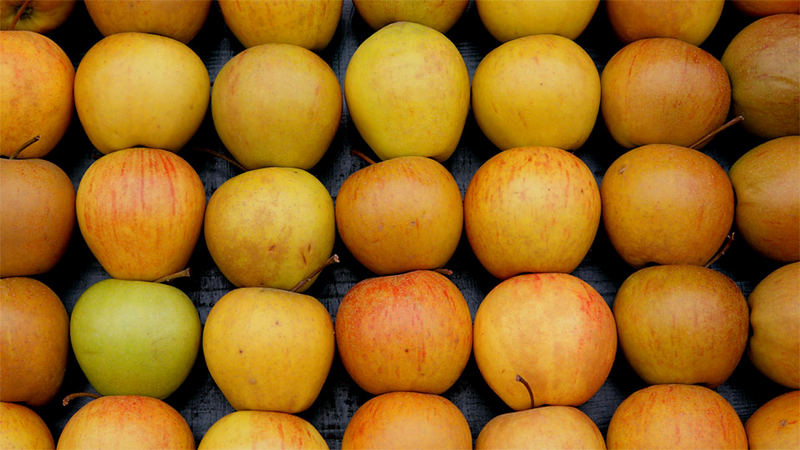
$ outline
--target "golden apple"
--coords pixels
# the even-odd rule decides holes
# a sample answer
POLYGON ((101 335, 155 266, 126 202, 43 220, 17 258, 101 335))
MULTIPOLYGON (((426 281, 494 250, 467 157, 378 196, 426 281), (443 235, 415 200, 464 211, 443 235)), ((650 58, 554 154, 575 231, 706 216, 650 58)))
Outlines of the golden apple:
POLYGON ((663 37, 676 38, 697 46, 703 43, 714 29, 721 15, 725 0, 607 0, 606 5, 609 21, 620 40, 626 44, 642 38, 663 37))
POLYGON ((800 391, 795 390, 775 397, 757 409, 744 424, 748 439, 749 448, 753 450, 770 449, 783 449, 800 448, 800 391))
POLYGON ((734 6, 749 15, 753 16, 762 17, 770 15, 786 13, 800 13, 800 1, 796 0, 732 0, 734 6))
POLYGON ((5 30, 9 29, 42 33, 47 33, 57 28, 67 20, 75 6, 75 0, 1 0, 0 5, 0 29, 5 30), (23 6, 24 10, 20 11, 23 6))
POLYGON ((547 0, 476 0, 475 4, 482 22, 486 28, 498 41, 505 42, 528 35, 551 34, 563 36, 570 39, 575 39, 582 33, 592 19, 599 4, 599 0, 573 0, 568 2, 547 0))
POLYGON ((548 449, 585 449, 606 450, 606 445, 603 436, 595 423, 584 413, 576 408, 568 406, 544 406, 515 412, 502 414, 491 419, 481 430, 475 442, 475 450, 508 448, 548 449))
POLYGON ((329 448, 326 442, 312 424, 301 418, 290 414, 270 411, 236 411, 222 417, 207 430, 198 446, 198 450, 223 450, 257 448, 296 448, 325 450, 329 448))
POLYGON ((442 33, 446 33, 458 20, 466 9, 469 2, 468 0, 352 0, 360 15, 369 26, 376 30, 390 23, 404 21, 413 22, 428 26, 442 33))
POLYGON ((211 5, 211 0, 85 0, 85 4, 91 18, 102 34, 106 36, 116 33, 125 32, 140 32, 151 33, 170 37, 186 43, 192 40, 200 30, 205 22, 211 5))
POLYGON ((7 449, 33 449, 46 450, 55 448, 55 443, 52 435, 46 424, 36 412, 24 406, 13 403, 0 402, 0 448, 7 449))

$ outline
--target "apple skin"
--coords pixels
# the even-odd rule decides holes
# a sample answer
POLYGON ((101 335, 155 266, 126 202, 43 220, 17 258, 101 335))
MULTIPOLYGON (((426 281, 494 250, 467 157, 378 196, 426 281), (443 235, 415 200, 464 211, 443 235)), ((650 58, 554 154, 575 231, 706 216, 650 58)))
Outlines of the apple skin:
POLYGON ((626 44, 639 39, 657 37, 666 37, 680 39, 696 46, 702 44, 714 29, 721 15, 725 0, 659 0, 644 2, 633 0, 608 0, 606 6, 609 20, 615 32, 621 41, 626 44))
POLYGON ((342 11, 343 0, 319 0, 315 1, 299 0, 264 0, 252 1, 222 0, 218 3, 228 27, 245 48, 266 43, 284 43, 297 45, 312 50, 322 50, 329 44, 338 26, 342 11))
POLYGON ((611 310, 601 296, 588 284, 571 274, 522 274, 504 281, 488 293, 481 303, 475 316, 473 336, 474 356, 481 374, 493 391, 512 409, 519 410, 531 407, 531 399, 525 387, 514 378, 519 375, 528 382, 532 390, 536 406, 547 404, 577 406, 589 400, 601 387, 610 372, 616 352, 617 338, 615 323, 611 310))
POLYGON ((701 386, 677 384, 663 384, 648 387, 634 392, 619 405, 611 418, 607 433, 606 442, 609 449, 626 448, 657 448, 692 449, 709 448, 747 449, 747 439, 743 425, 736 412, 727 400, 713 390, 701 386))
POLYGON ((585 449, 606 450, 606 445, 603 436, 595 423, 584 413, 576 408, 568 406, 546 406, 499 415, 490 420, 479 433, 475 443, 475 450, 507 448, 558 449, 585 449))
MULTIPOLYGON (((270 167, 245 172, 224 182, 212 195, 206 211, 204 230, 207 247, 214 261, 226 278, 237 287, 258 286, 291 289, 310 274, 323 265, 332 252, 336 233, 333 200, 324 185, 311 174, 301 169, 270 167)), ((316 277, 302 287, 301 291, 309 287, 316 277)))
POLYGON ((72 119, 74 67, 65 52, 52 40, 41 34, 29 31, 0 31, 0 108, 3 112, 3 125, 0 129, 0 155, 11 156, 25 143, 35 136, 40 136, 40 140, 25 148, 17 158, 37 158, 45 155, 53 149, 65 133, 72 119))
POLYGON ((661 265, 642 269, 629 276, 618 290, 613 305, 620 347, 634 371, 649 384, 683 383, 688 384, 702 384, 711 388, 719 386, 733 373, 745 350, 748 338, 749 315, 746 299, 736 284, 727 276, 708 268, 691 265, 661 265))
POLYGON ((394 392, 380 395, 372 398, 362 405, 351 418, 345 430, 342 442, 342 449, 393 448, 424 449, 472 449, 472 438, 469 425, 459 408, 447 399, 438 395, 412 392, 394 392))
POLYGON ((741 11, 751 16, 762 17, 776 14, 789 13, 800 13, 800 1, 796 0, 733 0, 733 5, 741 11))
POLYGON ((0 277, 36 275, 50 271, 65 253, 71 237, 75 222, 75 190, 67 174, 56 165, 43 159, 0 159, 0 209, 3 213, 0 217, 0 277))
POLYGON ((97 27, 104 36, 122 32, 142 32, 156 34, 173 38, 185 43, 191 41, 198 33, 205 22, 209 12, 211 0, 172 1, 154 0, 89 0, 84 2, 91 18, 97 27))
POLYGON ((58 296, 46 285, 32 278, 13 277, 0 279, 0 369, 0 373, 13 375, 0 377, 0 402, 23 402, 32 406, 40 406, 49 402, 57 393, 61 385, 65 374, 69 349, 69 319, 65 308, 58 296))
POLYGON ((75 74, 74 94, 77 113, 84 130, 95 147, 102 153, 138 146, 159 148, 176 152, 186 144, 202 123, 209 103, 210 83, 208 72, 202 60, 188 46, 174 39, 147 33, 126 32, 111 35, 98 42, 84 55, 75 74))
POLYGON ((776 14, 757 20, 744 28, 729 43, 720 60, 729 74, 732 87, 733 114, 744 116, 743 126, 747 131, 767 139, 788 135, 800 135, 800 54, 797 50, 800 45, 800 14, 776 14))
POLYGON ((326 450, 329 448, 326 442, 312 424, 301 418, 290 414, 270 411, 235 411, 221 418, 210 427, 204 435, 198 446, 198 450, 203 450, 244 448, 294 448, 326 450))
POLYGON ((465 62, 455 45, 443 34, 427 26, 409 22, 396 22, 380 29, 361 43, 350 60, 345 73, 344 90, 346 102, 352 119, 361 136, 380 159, 384 160, 400 156, 428 156, 440 161, 448 159, 456 149, 464 127, 469 108, 470 88, 469 76, 465 62))
POLYGON ((442 394, 455 383, 465 368, 472 350, 472 321, 468 305, 457 286, 444 276, 436 272, 424 270, 397 275, 373 278, 361 281, 351 288, 341 301, 336 317, 336 336, 339 355, 346 370, 361 388, 372 394, 379 394, 395 391, 408 391, 442 394))
MULTIPOLYGON (((57 28, 67 20, 75 6, 75 0, 31 0, 26 9, 20 16, 19 20, 15 25, 14 30, 29 31, 40 33, 47 33, 57 28)), ((0 29, 5 30, 9 29, 19 9, 25 2, 25 0, 4 0, 0 2, 0 29)))
POLYGON ((780 395, 772 399, 757 409, 744 424, 748 439, 749 448, 753 450, 770 449, 787 449, 800 447, 800 391, 795 390, 780 395))
POLYGON ((235 56, 225 64, 216 77, 211 98, 211 108, 215 127, 221 140, 237 161, 249 169, 271 166, 286 166, 310 169, 321 159, 336 134, 342 111, 342 94, 336 75, 323 59, 305 48, 287 44, 264 44, 247 49, 235 56))
POLYGON ((14 403, 0 402, 0 448, 7 449, 35 449, 46 450, 55 448, 55 443, 52 434, 46 424, 36 412, 24 406, 14 403))
POLYGON ((82 370, 95 390, 102 395, 145 395, 163 399, 173 393, 185 380, 192 368, 200 346, 201 325, 198 313, 191 299, 177 288, 160 283, 107 279, 90 286, 79 298, 73 309, 70 321, 70 337, 73 351, 82 370))
POLYGON ((473 251, 481 263, 493 276, 502 279, 524 272, 571 272, 580 264, 591 246, 598 228, 601 214, 600 195, 594 176, 585 163, 571 153, 553 147, 528 147, 506 150, 492 157, 480 167, 471 180, 467 189, 464 202, 465 231, 473 251))
POLYGON ((711 259, 723 244, 731 228, 734 215, 734 198, 733 189, 725 171, 715 160, 699 151, 674 145, 651 144, 630 150, 615 160, 606 171, 600 186, 603 209, 602 213, 605 229, 612 244, 619 255, 634 268, 640 268, 650 263, 663 264, 686 264, 703 265, 711 259))
POLYGON ((738 231, 747 243, 759 253, 777 261, 788 262, 800 260, 800 179, 797 175, 800 171, 800 136, 786 136, 771 140, 756 147, 741 156, 731 167, 728 173, 736 195, 735 221, 738 231))
POLYGON ((290 413, 297 413, 308 409, 318 396, 330 370, 335 352, 334 327, 327 309, 313 297, 289 291, 269 288, 239 288, 228 293, 218 300, 209 313, 203 333, 203 351, 210 374, 226 398, 235 410, 266 410, 290 413))
POLYGON ((601 111, 610 134, 622 147, 631 148, 648 144, 670 144, 690 146, 723 124, 729 111, 731 96, 731 85, 723 65, 711 54, 689 43, 673 38, 651 38, 638 40, 625 46, 608 61, 600 77, 602 90, 601 111))
MULTIPOLYGON (((579 45, 564 37, 553 35, 536 35, 521 38, 505 43, 488 53, 476 68, 472 84, 472 109, 479 127, 489 140, 501 150, 525 146, 551 146, 569 150, 578 149, 588 138, 596 121, 601 100, 600 79, 597 69, 591 58, 579 45)), ((506 5, 507 1, 492 1, 491 4, 506 5)), ((573 7, 574 1, 564 6, 573 7)), ((561 2, 545 2, 556 4, 561 2)))
POLYGON ((411 270, 440 268, 450 260, 460 241, 463 225, 463 204, 460 190, 452 174, 441 164, 429 158, 407 155, 367 166, 350 175, 340 186, 335 204, 336 224, 340 237, 348 249, 358 261, 374 273, 381 275, 406 272, 411 270))
POLYGON ((95 448, 99 449, 124 448, 195 449, 195 444, 193 434, 187 422, 173 407, 161 400, 145 396, 105 396, 92 401, 80 408, 67 422, 58 440, 57 449, 62 450, 95 448))
POLYGON ((800 261, 778 268, 762 280, 751 293, 748 298, 750 309, 750 324, 752 331, 748 348, 748 356, 755 367, 772 380, 792 389, 800 389, 800 261))
POLYGON ((77 221, 83 238, 104 269, 114 278, 133 280, 153 281, 184 269, 194 249, 202 227, 205 205, 205 190, 198 174, 187 162, 175 154, 166 150, 145 148, 132 148, 111 153, 95 161, 85 172, 78 186, 76 198, 77 221))
POLYGON ((490 34, 499 41, 504 42, 529 35, 552 34, 563 36, 572 40, 578 37, 588 25, 594 15, 600 0, 575 0, 568 3, 548 1, 510 0, 499 1, 493 0, 476 0, 475 2, 481 21, 490 34))
POLYGON ((469 0, 384 0, 380 1, 370 0, 352 0, 360 15, 369 26, 377 30, 391 23, 405 21, 418 23, 432 28, 442 33, 446 33, 461 17, 468 5, 469 0))

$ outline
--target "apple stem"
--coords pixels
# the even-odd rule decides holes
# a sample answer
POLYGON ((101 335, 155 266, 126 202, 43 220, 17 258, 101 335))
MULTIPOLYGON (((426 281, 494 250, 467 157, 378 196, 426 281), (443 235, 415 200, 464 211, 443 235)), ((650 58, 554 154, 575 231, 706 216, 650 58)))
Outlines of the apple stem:
POLYGON ((731 246, 735 236, 735 232, 732 231, 731 233, 727 235, 725 241, 721 247, 704 266, 704 267, 708 268, 715 262, 724 255, 724 254, 731 246))
POLYGON ((359 150, 351 149, 350 154, 351 152, 351 155, 359 157, 363 160, 370 164, 376 164, 376 162, 365 154, 359 150))
POLYGON ((518 382, 522 383, 528 392, 531 402, 531 407, 532 409, 535 405, 534 400, 534 395, 532 389, 529 384, 521 375, 517 374, 515 380, 518 382))
POLYGON ((453 271, 449 269, 445 268, 439 268, 432 270, 446 276, 451 276, 453 275, 453 271))
POLYGON ((247 169, 236 160, 221 153, 207 148, 196 147, 192 150, 203 152, 224 160, 246 173, 247 169))
POLYGON ((21 145, 19 149, 16 150, 13 154, 9 156, 9 159, 13 159, 17 158, 22 151, 31 145, 40 140, 40 135, 37 135, 27 141, 21 145))
POLYGON ((31 1, 32 0, 25 0, 19 8, 16 13, 9 27, 9 30, 14 30, 16 25, 21 17, 25 12, 28 8, 31 1))
POLYGON ((705 145, 718 134, 728 128, 744 120, 743 116, 739 115, 722 125, 705 136, 693 144, 688 148, 697 149, 705 145))
POLYGON ((79 392, 77 393, 73 393, 66 396, 64 398, 62 401, 62 406, 67 406, 72 399, 83 397, 90 397, 94 399, 97 399, 101 397, 99 394, 84 392, 79 392))
POLYGON ((298 282, 294 287, 289 290, 292 292, 298 292, 308 283, 316 276, 320 273, 327 267, 335 263, 339 263, 340 262, 339 258, 337 254, 333 254, 319 267, 306 277, 298 282))
POLYGON ((164 276, 153 281, 156 283, 163 283, 171 281, 175 279, 182 278, 190 276, 190 270, 187 266, 187 268, 175 273, 164 276))

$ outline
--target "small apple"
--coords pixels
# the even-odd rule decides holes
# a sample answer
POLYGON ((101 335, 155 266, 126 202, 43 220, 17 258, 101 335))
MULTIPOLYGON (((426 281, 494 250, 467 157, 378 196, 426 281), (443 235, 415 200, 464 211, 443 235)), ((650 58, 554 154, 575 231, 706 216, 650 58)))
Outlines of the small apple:
POLYGON ((370 0, 353 0, 353 4, 366 23, 375 30, 379 29, 391 23, 403 21, 413 22, 428 26, 442 33, 446 33, 458 20, 464 12, 469 2, 468 0, 384 0, 380 1, 370 0))
POLYGON ((193 251, 202 227, 205 204, 205 190, 198 174, 187 162, 177 155, 166 150, 143 148, 132 148, 111 153, 95 161, 85 172, 78 187, 76 198, 77 221, 82 235, 89 248, 106 271, 114 278, 149 281, 153 281, 184 269, 193 251))
POLYGON ((97 27, 104 36, 122 32, 142 32, 156 34, 173 38, 185 43, 191 41, 201 29, 207 18, 212 0, 169 1, 159 0, 85 0, 86 8, 91 18, 97 27))
POLYGON ((208 316, 203 333, 203 351, 210 375, 235 410, 264 410, 296 413, 308 409, 318 396, 330 370, 335 350, 334 327, 328 310, 313 297, 295 292, 269 288, 240 288, 227 293, 214 304, 208 316))
POLYGON ((412 392, 394 392, 380 395, 367 401, 354 413, 346 427, 342 441, 342 449, 395 448, 422 449, 472 449, 472 438, 469 425, 460 409, 447 399, 438 395, 412 392))
POLYGON ((51 432, 42 418, 29 408, 14 403, 0 402, 0 448, 7 449, 35 449, 46 450, 55 448, 55 443, 51 432))
POLYGON ((206 432, 198 446, 198 450, 205 450, 241 448, 295 448, 327 450, 329 446, 312 424, 301 418, 290 414, 270 411, 236 411, 226 415, 213 424, 206 432))
POLYGON ((46 285, 32 278, 0 278, 0 375, 0 402, 23 402, 33 406, 40 406, 49 402, 58 391, 62 383, 65 373, 69 348, 69 321, 66 310, 58 296, 46 285))
POLYGON ((568 2, 545 0, 476 0, 475 4, 481 20, 485 27, 497 40, 504 42, 530 35, 551 34, 563 36, 572 40, 576 39, 584 30, 592 19, 599 4, 599 0, 572 0, 568 2))
POLYGON ((753 450, 770 449, 781 449, 800 448, 800 391, 795 390, 780 395, 772 399, 757 409, 744 424, 748 439, 749 448, 753 450))
POLYGON ((448 159, 456 149, 464 127, 469 107, 470 85, 467 67, 458 49, 446 36, 430 27, 410 22, 396 22, 380 29, 361 43, 349 61, 345 75, 344 92, 350 115, 361 136, 381 160, 401 156, 428 156, 440 161, 448 159))
POLYGON ((762 17, 776 14, 789 13, 800 13, 800 1, 796 0, 733 0, 733 5, 741 11, 751 16, 762 17))
POLYGON ((699 47, 714 29, 720 18, 726 0, 651 0, 647 1, 633 0, 609 0, 605 2, 609 20, 616 34, 623 43, 627 44, 639 39, 658 37, 665 37, 679 39, 699 47))
POLYGON ((67 20, 75 6, 75 0, 1 0, 0 5, 0 30, 11 30, 30 31, 40 33, 47 33, 57 28, 67 20))

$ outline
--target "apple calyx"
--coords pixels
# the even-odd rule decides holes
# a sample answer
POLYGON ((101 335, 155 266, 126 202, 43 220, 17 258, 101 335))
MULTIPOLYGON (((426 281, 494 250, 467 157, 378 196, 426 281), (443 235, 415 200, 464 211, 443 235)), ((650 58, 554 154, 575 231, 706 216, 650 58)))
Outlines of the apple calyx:
POLYGON ((14 30, 16 25, 23 15, 27 16, 31 14, 33 9, 30 6, 31 0, 25 0, 19 7, 9 27, 9 30, 14 30))
POLYGON ((190 276, 190 268, 186 268, 176 273, 166 275, 155 280, 152 282, 159 283, 164 283, 169 282, 175 279, 182 278, 190 276))
POLYGON ((244 166, 234 159, 222 153, 206 148, 200 147, 196 147, 192 149, 192 150, 206 153, 226 161, 239 169, 245 173, 248 169, 244 167, 244 166))
POLYGON ((76 392, 78 393, 73 393, 66 395, 62 401, 62 406, 68 406, 69 402, 73 399, 83 397, 90 397, 93 399, 97 399, 102 397, 98 394, 86 392, 76 392))
POLYGON ((531 404, 530 408, 534 408, 535 407, 534 396, 532 389, 529 384, 521 375, 517 374, 515 378, 516 381, 522 383, 528 392, 530 398, 531 404))
POLYGON ((291 292, 298 292, 308 283, 316 276, 320 273, 327 267, 333 264, 340 262, 339 258, 337 254, 333 254, 319 267, 312 272, 307 276, 298 282, 295 286, 290 289, 291 292))
POLYGON ((725 240, 720 248, 703 266, 704 267, 708 268, 721 257, 723 256, 725 252, 729 249, 735 237, 735 232, 732 231, 731 233, 727 235, 725 240))
POLYGON ((18 157, 21 152, 31 145, 40 140, 40 135, 35 136, 24 143, 11 155, 10 155, 8 159, 14 159, 18 157))
POLYGON ((372 159, 362 152, 358 150, 353 149, 350 150, 351 155, 356 156, 360 158, 371 165, 376 163, 376 161, 372 159))
POLYGON ((743 116, 739 115, 709 133, 696 142, 688 147, 692 149, 697 149, 705 145, 710 141, 718 134, 728 128, 744 120, 743 116))

